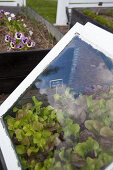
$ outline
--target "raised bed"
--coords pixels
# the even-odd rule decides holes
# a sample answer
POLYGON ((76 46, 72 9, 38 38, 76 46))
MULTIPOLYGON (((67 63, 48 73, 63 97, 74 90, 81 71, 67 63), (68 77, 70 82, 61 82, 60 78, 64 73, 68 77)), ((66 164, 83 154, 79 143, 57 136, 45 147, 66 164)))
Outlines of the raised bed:
MULTIPOLYGON (((82 9, 80 8, 72 8, 71 18, 70 23, 70 29, 73 25, 74 26, 75 23, 78 22, 84 25, 85 24, 88 22, 90 22, 108 31, 112 33, 113 33, 113 30, 110 28, 102 24, 91 17, 88 16, 84 14, 83 10, 84 11, 83 7, 82 9)), ((97 13, 99 13, 103 15, 106 14, 107 11, 109 10, 113 10, 113 8, 100 8, 102 9, 98 8, 87 8, 87 10, 97 13)))
POLYGON ((43 50, 37 50, 16 52, 12 52, 0 53, 0 94, 5 93, 6 93, 10 94, 20 83, 34 68, 45 56, 50 50, 51 49, 47 49, 43 50))
MULTIPOLYGON (((26 24, 27 26, 26 30, 27 29, 29 28, 30 31, 30 28, 33 32, 32 38, 35 42, 36 43, 35 47, 32 48, 27 51, 15 51, 7 52, 6 50, 8 46, 8 42, 7 44, 4 40, 5 35, 8 34, 8 30, 9 29, 5 30, 6 25, 2 25, 1 23, 2 27, 1 30, 2 30, 1 34, 3 35, 1 39, 1 43, 0 64, 0 96, 2 93, 6 93, 10 94, 20 83, 29 73, 43 58, 56 43, 57 42, 54 38, 54 34, 52 37, 51 34, 51 29, 48 28, 45 23, 45 20, 42 16, 43 22, 41 22, 42 20, 35 20, 35 17, 39 14, 35 13, 37 15, 34 17, 32 14, 32 20, 28 17, 31 15, 27 15, 27 12, 25 12, 29 10, 29 14, 34 13, 32 9, 25 8, 24 7, 24 12, 21 12, 23 11, 20 7, 14 7, 16 8, 10 7, 11 8, 6 7, 2 8, 2 6, 0 9, 5 9, 3 10, 8 11, 11 13, 15 12, 13 13, 17 14, 17 19, 22 20, 22 24, 26 24), (50 41, 51 38, 52 44, 50 41), (37 27, 38 24, 38 29, 37 27)), ((52 30, 56 29, 61 36, 62 38, 63 34, 60 31, 47 21, 51 26, 51 28, 55 28, 52 30)), ((57 35, 56 33, 55 31, 55 35, 57 35)))

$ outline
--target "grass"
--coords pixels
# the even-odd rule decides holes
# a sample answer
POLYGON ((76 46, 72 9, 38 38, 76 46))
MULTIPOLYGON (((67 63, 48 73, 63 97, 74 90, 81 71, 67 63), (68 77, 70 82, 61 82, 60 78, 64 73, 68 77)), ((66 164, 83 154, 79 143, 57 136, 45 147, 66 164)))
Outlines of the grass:
POLYGON ((82 11, 84 12, 83 13, 88 16, 94 19, 104 25, 108 27, 113 30, 113 21, 111 21, 105 18, 105 17, 101 15, 97 15, 93 12, 86 9, 82 11))
POLYGON ((45 18, 50 22, 52 23, 56 23, 56 16, 57 4, 57 0, 27 0, 27 6, 28 6, 34 9, 35 10, 41 15, 45 18))

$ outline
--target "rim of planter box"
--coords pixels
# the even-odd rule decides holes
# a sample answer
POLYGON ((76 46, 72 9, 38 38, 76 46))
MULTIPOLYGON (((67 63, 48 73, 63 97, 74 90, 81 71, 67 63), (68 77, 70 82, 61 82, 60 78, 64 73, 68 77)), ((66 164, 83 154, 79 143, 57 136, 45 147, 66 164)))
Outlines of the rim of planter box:
POLYGON ((44 49, 35 49, 31 50, 30 48, 30 50, 26 50, 16 51, 12 51, 0 52, 0 55, 4 54, 3 55, 5 54, 8 55, 12 54, 11 55, 13 54, 24 53, 26 54, 29 53, 37 53, 39 51, 45 51, 49 50, 47 51, 51 50, 51 48, 48 48, 44 49))
MULTIPOLYGON (((9 134, 6 128, 4 123, 3 118, 5 115, 5 114, 24 92, 33 82, 47 67, 62 51, 76 35, 82 40, 88 44, 89 44, 95 49, 100 51, 110 58, 113 59, 113 50, 112 46, 113 42, 113 34, 110 33, 90 23, 88 23, 84 26, 78 23, 76 23, 64 37, 56 44, 53 48, 44 58, 33 70, 23 81, 12 93, 5 101, 0 107, 0 147, 4 158, 5 164, 6 162, 6 167, 10 170, 14 169, 18 170, 22 169, 21 163, 19 161, 17 154, 13 145, 10 139, 9 134)), ((113 169, 113 162, 107 169, 111 166, 113 169)))
POLYGON ((1 52, 0 55, 0 65, 3 65, 1 64, 9 62, 13 60, 15 61, 19 61, 21 59, 25 60, 23 59, 26 58, 30 58, 30 54, 32 58, 35 54, 37 56, 38 53, 40 58, 40 56, 45 54, 46 55, 51 49, 52 48, 48 48, 46 49, 41 49, 27 50, 18 51, 14 51, 8 52, 10 51, 6 52, 1 52))
MULTIPOLYGON (((32 70, 45 56, 51 49, 49 48, 47 49, 39 49, 31 50, 31 49, 27 51, 17 51, 0 53, 0 94, 6 93, 4 94, 10 94, 24 79, 32 70)), ((1 100, 0 102, 1 104, 1 100)))

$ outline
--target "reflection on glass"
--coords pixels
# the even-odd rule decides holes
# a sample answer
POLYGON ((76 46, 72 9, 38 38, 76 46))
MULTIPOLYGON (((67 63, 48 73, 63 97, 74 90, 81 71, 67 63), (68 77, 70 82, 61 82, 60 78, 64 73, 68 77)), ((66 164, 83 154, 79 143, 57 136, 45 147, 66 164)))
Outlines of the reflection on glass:
POLYGON ((60 54, 45 70, 33 83, 27 90, 11 110, 13 110, 15 117, 12 117, 11 111, 8 112, 6 117, 4 118, 10 134, 24 169, 45 170, 91 170, 99 170, 103 169, 112 162, 113 158, 113 105, 112 107, 113 99, 113 76, 111 71, 113 67, 110 59, 103 54, 93 48, 78 37, 75 37, 69 44, 60 54))

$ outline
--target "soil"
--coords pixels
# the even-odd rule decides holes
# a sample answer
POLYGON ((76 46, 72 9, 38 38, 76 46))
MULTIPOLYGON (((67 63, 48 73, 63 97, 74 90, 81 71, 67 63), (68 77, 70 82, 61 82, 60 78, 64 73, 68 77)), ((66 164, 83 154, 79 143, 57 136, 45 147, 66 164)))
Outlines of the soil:
POLYGON ((0 94, 0 104, 1 106, 2 102, 6 100, 6 98, 10 95, 8 94, 0 94))
POLYGON ((68 31, 68 26, 57 26, 56 24, 56 28, 57 28, 64 34, 66 34, 68 31))
MULTIPOLYGON (((31 37, 32 40, 35 41, 36 45, 32 49, 45 49, 52 48, 57 42, 55 38, 53 37, 52 36, 48 31, 46 27, 42 23, 38 22, 39 23, 35 22, 34 22, 30 20, 28 20, 30 19, 24 16, 17 16, 17 18, 19 21, 27 26, 27 27, 24 29, 28 31, 26 31, 26 36, 30 36, 28 34, 30 30, 31 32, 32 30, 33 34, 31 37)), ((2 25, 0 25, 0 33, 1 37, 0 42, 0 52, 7 52, 8 45, 5 41, 5 35, 8 34, 8 28, 6 26, 2 25)), ((29 50, 31 50, 31 49, 30 47, 29 50)))

